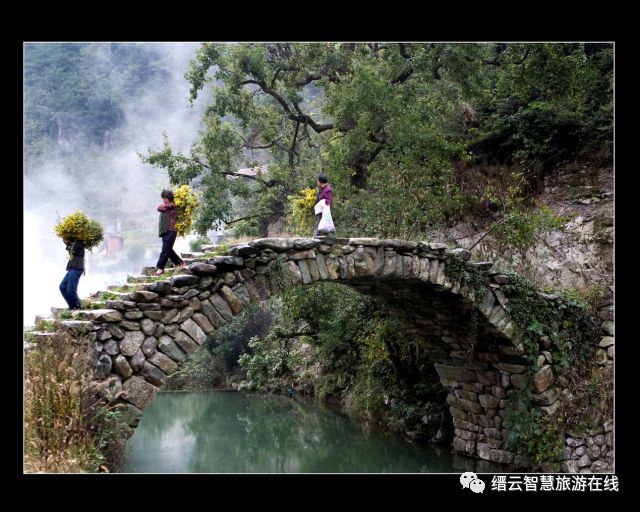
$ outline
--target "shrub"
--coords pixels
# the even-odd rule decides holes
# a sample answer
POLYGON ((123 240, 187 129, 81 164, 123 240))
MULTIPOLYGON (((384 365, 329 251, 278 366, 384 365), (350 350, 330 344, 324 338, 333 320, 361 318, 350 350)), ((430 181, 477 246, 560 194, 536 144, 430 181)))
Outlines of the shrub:
POLYGON ((206 237, 199 236, 199 237, 189 242, 189 247, 191 251, 195 252, 199 252, 202 250, 202 246, 205 245, 210 245, 211 241, 206 237))

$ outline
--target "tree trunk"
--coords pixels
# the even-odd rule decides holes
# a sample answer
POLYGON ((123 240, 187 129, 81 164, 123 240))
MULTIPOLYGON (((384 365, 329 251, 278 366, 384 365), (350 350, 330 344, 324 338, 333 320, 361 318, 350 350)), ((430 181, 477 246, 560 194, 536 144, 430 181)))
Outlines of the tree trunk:
POLYGON ((350 167, 354 172, 351 177, 351 184, 354 188, 366 190, 367 186, 368 173, 367 164, 358 162, 358 163, 353 162, 350 167))

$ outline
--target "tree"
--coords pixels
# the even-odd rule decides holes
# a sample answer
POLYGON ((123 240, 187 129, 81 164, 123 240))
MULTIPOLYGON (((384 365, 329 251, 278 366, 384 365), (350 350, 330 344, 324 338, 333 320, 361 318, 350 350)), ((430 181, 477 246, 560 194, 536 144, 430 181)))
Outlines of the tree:
POLYGON ((437 45, 403 44, 342 44, 338 43, 304 44, 202 44, 186 76, 192 84, 191 99, 195 99, 209 82, 215 95, 205 117, 206 133, 188 155, 174 154, 168 141, 161 151, 151 151, 144 161, 167 169, 175 183, 199 179, 210 202, 202 217, 199 229, 204 230, 220 222, 232 223, 230 196, 260 196, 251 205, 253 211, 282 214, 287 196, 310 180, 319 170, 319 152, 334 181, 341 181, 357 189, 368 189, 371 165, 383 154, 393 154, 409 144, 419 145, 424 149, 455 153, 458 147, 449 147, 439 130, 438 121, 454 104, 455 91, 439 95, 439 101, 428 95, 442 72, 437 45), (253 187, 238 178, 237 169, 243 164, 252 164, 251 154, 259 150, 269 157, 269 178, 259 175, 251 178, 253 187))
MULTIPOLYGON (((287 197, 312 184, 321 169, 328 172, 344 200, 361 197, 366 216, 389 220, 368 226, 376 233, 408 233, 461 214, 466 200, 453 172, 453 163, 473 156, 534 167, 575 153, 595 138, 600 141, 610 136, 611 96, 607 81, 611 82, 611 45, 557 44, 323 43, 266 43, 220 44, 204 43, 198 51, 185 77, 190 81, 192 101, 209 85, 213 96, 205 115, 205 131, 188 155, 174 153, 168 140, 160 151, 150 150, 144 161, 167 170, 173 183, 193 181, 202 187, 206 205, 196 227, 202 233, 216 225, 250 221, 263 226, 285 214, 287 197), (239 167, 267 163, 269 172, 248 176, 238 173, 239 167)), ((362 229, 362 223, 352 215, 344 224, 362 229)))
POLYGON ((103 147, 106 133, 122 125, 124 121, 123 101, 140 93, 142 87, 154 79, 167 76, 167 71, 157 64, 157 57, 152 47, 125 43, 26 43, 25 47, 24 70, 25 113, 25 152, 28 164, 41 155, 49 160, 62 149, 59 142, 65 141, 77 149, 85 150, 90 146, 103 147))

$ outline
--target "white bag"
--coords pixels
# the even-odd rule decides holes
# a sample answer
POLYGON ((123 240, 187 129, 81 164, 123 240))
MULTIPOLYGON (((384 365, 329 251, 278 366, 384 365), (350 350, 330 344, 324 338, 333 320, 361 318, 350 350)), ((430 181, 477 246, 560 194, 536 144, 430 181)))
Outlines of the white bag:
POLYGON ((329 205, 325 205, 322 212, 322 216, 319 222, 318 227, 318 234, 324 234, 332 233, 336 232, 334 223, 332 217, 330 207, 329 205))

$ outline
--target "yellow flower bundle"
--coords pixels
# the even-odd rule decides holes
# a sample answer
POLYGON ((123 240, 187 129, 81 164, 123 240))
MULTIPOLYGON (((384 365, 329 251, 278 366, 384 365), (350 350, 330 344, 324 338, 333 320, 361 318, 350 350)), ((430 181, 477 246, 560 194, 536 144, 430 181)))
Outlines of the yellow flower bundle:
POLYGON ((310 231, 313 227, 313 215, 314 207, 317 195, 317 190, 312 188, 305 188, 295 195, 287 196, 290 202, 289 212, 287 219, 290 229, 295 233, 301 235, 310 231))
POLYGON ((300 191, 299 196, 295 200, 296 206, 303 210, 312 211, 314 207, 317 194, 317 190, 312 188, 308 188, 300 191))
POLYGON ((87 217, 82 211, 74 211, 74 212, 58 222, 54 229, 57 236, 65 240, 77 239, 83 241, 87 249, 91 249, 99 244, 103 239, 103 227, 96 221, 87 217))
POLYGON ((175 190, 174 195, 174 202, 178 210, 176 222, 176 229, 179 236, 185 236, 191 232, 193 216, 200 203, 197 197, 188 185, 182 185, 175 190))

